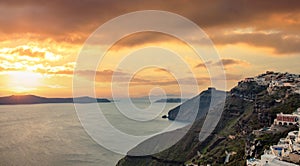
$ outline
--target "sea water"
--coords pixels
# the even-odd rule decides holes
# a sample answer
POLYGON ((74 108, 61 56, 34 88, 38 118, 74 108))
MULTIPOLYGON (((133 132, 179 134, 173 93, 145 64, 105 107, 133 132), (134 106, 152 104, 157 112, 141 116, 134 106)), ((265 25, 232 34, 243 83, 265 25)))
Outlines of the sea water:
MULTIPOLYGON (((98 144, 86 133, 79 120, 73 104, 36 104, 32 105, 0 105, 0 166, 11 165, 98 165, 114 165, 124 156, 110 151, 98 144)), ((149 121, 139 122, 132 120, 128 117, 124 121, 124 116, 118 109, 114 103, 99 103, 102 112, 110 123, 117 129, 123 132, 134 135, 154 134, 173 123, 175 123, 166 119, 162 119, 161 116, 166 114, 172 108, 176 107, 179 103, 152 103, 153 107, 145 114, 155 118, 149 121), (155 108, 160 108, 164 105, 163 111, 158 112, 155 108)), ((138 101, 134 103, 136 107, 144 109, 149 107, 149 102, 138 101)), ((178 128, 184 125, 176 122, 178 128)), ((115 138, 107 141, 117 141, 118 138, 115 138)), ((104 134, 107 129, 103 129, 104 134)), ((124 109, 128 112, 129 110, 124 109)))

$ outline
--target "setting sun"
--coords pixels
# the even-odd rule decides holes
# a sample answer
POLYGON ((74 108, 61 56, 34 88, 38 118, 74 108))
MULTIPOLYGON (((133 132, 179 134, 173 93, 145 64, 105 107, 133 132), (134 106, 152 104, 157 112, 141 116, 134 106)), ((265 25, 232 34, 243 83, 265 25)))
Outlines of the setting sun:
POLYGON ((276 165, 300 166, 300 0, 216 0, 212 1, 198 0, 148 1, 126 0, 120 1, 98 0, 0 0, 0 166, 26 166, 53 165, 57 166, 74 165, 90 166, 175 165, 245 165, 249 166, 276 165))
POLYGON ((29 92, 36 89, 39 85, 40 87, 42 75, 38 73, 29 72, 25 71, 14 71, 9 73, 10 78, 8 83, 11 88, 11 91, 13 91, 17 93, 29 92))

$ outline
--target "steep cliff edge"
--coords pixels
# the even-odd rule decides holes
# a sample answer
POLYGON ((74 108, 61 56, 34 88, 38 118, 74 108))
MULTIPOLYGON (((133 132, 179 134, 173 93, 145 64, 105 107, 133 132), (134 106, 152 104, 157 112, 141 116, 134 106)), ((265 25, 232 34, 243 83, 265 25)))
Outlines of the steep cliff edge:
MULTIPOLYGON (((199 141, 199 134, 202 129, 206 116, 208 103, 206 99, 209 95, 204 95, 208 92, 204 92, 189 101, 191 105, 195 100, 203 98, 199 108, 204 111, 197 115, 196 120, 185 136, 170 148, 157 154, 145 156, 131 156, 130 153, 139 148, 148 148, 145 146, 138 146, 125 157, 119 161, 118 165, 123 165, 127 166, 134 165, 174 165, 197 164, 202 164, 223 165, 226 158, 226 152, 232 154, 229 159, 226 165, 245 165, 248 157, 259 156, 268 145, 278 142, 280 138, 286 135, 290 130, 294 130, 293 126, 289 127, 284 127, 280 130, 269 133, 263 133, 257 138, 253 133, 253 131, 272 125, 277 113, 291 113, 300 107, 300 94, 296 93, 293 86, 280 86, 274 87, 270 90, 269 86, 264 83, 254 81, 254 79, 245 79, 245 81, 241 81, 237 86, 232 89, 227 97, 221 118, 213 132, 204 141, 199 141), (256 148, 254 153, 248 155, 247 150, 248 142, 254 139, 259 140, 261 145, 256 148)), ((178 111, 180 107, 174 109, 169 112, 169 120, 176 120, 189 121, 190 114, 189 111, 193 112, 198 107, 190 105, 190 109, 178 116, 178 111)), ((280 79, 277 76, 283 74, 278 74, 257 76, 257 78, 264 81, 262 78, 280 79)), ((294 81, 298 86, 299 82, 294 81)), ((185 129, 179 129, 178 132, 185 129)), ((300 77, 296 75, 298 80, 300 77)))
POLYGON ((188 100, 182 104, 173 109, 168 112, 168 119, 171 120, 181 121, 188 122, 192 122, 196 119, 200 119, 204 117, 207 113, 210 107, 214 106, 212 105, 217 105, 219 100, 221 102, 225 100, 226 96, 226 92, 217 90, 214 88, 208 88, 208 89, 202 92, 198 95, 188 100), (212 103, 213 100, 216 103, 212 103))
POLYGON ((193 98, 188 100, 181 105, 169 111, 169 119, 174 120, 182 121, 191 123, 189 126, 170 132, 155 136, 156 137, 151 138, 140 144, 131 150, 126 157, 119 161, 118 165, 182 165, 187 159, 192 157, 197 151, 196 147, 200 146, 199 141, 199 133, 203 125, 206 116, 210 108, 214 110, 219 109, 223 109, 224 105, 222 104, 222 100, 224 100, 227 94, 226 92, 217 90, 213 88, 209 88, 193 98), (168 147, 169 145, 173 145, 168 149, 159 153, 153 155, 141 156, 136 156, 139 152, 150 153, 155 152, 155 149, 158 149, 162 147, 168 147), (182 133, 188 133, 181 138, 183 139, 179 139, 182 133))

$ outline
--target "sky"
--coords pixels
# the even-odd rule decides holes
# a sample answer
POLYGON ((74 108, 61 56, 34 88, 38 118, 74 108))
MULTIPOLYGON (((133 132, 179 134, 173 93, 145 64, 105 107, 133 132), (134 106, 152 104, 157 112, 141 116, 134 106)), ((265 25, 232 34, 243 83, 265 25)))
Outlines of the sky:
MULTIPOLYGON (((73 93, 73 72, 77 64, 77 58, 90 35, 103 24, 121 15, 131 12, 146 10, 159 10, 171 12, 182 16, 194 22, 206 33, 213 43, 220 58, 219 60, 203 60, 196 55, 192 48, 178 38, 157 32, 141 32, 127 36, 121 39, 112 46, 95 69, 89 68, 79 70, 77 74, 86 86, 93 85, 97 97, 104 97, 111 98, 112 94, 118 97, 124 97, 127 92, 133 97, 161 94, 161 88, 167 96, 197 94, 211 85, 211 72, 207 70, 206 65, 217 66, 223 64, 226 77, 226 91, 237 85, 238 81, 246 77, 254 76, 269 70, 299 74, 300 42, 300 0, 278 0, 274 1, 248 0, 230 0, 208 1, 200 0, 146 1, 126 0, 120 1, 82 0, 11 0, 9 1, 0 1, 0 96, 4 96, 16 94, 32 94, 49 97, 70 97, 73 93), (197 81, 197 88, 191 86, 194 79, 197 81), (149 66, 150 62, 154 64, 149 66)), ((105 41, 111 39, 113 34, 138 25, 131 25, 124 27, 113 27, 110 32, 101 36, 101 40, 105 41)), ((87 86, 77 87, 81 95, 86 95, 87 86)), ((185 26, 175 26, 174 30, 180 31, 187 30, 185 26)), ((195 47, 204 49, 208 46, 200 42, 195 47)), ((197 35, 192 32, 186 36, 192 39, 197 38, 197 35)), ((95 56, 99 55, 95 52, 90 52, 95 56)), ((101 46, 108 46, 104 41, 101 46)))

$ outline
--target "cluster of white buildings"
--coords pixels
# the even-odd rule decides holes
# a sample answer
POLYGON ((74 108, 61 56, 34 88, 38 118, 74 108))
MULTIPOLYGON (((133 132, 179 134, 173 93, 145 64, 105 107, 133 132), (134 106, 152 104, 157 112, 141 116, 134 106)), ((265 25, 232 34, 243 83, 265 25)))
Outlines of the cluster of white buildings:
POLYGON ((255 77, 246 78, 240 82, 255 82, 259 85, 266 86, 268 86, 268 90, 269 92, 279 87, 290 87, 294 93, 296 93, 300 94, 300 75, 296 74, 284 73, 275 72, 271 71, 267 71, 266 73, 259 75, 255 77))
MULTIPOLYGON (((300 165, 300 126, 298 131, 293 131, 289 132, 286 138, 281 138, 277 144, 276 145, 272 145, 269 150, 265 150, 264 156, 263 154, 260 159, 251 159, 247 160, 247 166, 262 166, 266 165, 275 166, 293 166, 300 165)), ((274 122, 274 125, 284 125, 299 124, 298 121, 300 117, 300 108, 298 108, 297 111, 292 114, 277 114, 277 117, 274 122)))
POLYGON ((261 159, 248 159, 247 162, 247 166, 263 166, 267 165, 274 166, 295 166, 300 164, 300 129, 299 127, 299 131, 294 131, 290 132, 286 138, 281 138, 277 145, 270 146, 270 150, 265 150, 265 152, 261 157, 261 159))

